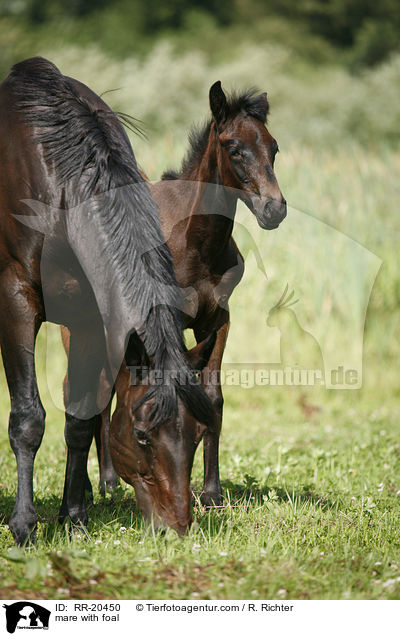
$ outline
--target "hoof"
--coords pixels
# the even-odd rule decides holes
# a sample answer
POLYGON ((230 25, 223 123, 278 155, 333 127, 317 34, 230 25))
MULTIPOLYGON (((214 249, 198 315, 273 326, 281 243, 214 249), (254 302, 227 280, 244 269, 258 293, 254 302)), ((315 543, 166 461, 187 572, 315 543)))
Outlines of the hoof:
POLYGON ((223 499, 221 491, 203 491, 200 496, 200 500, 203 506, 206 508, 220 507, 223 503, 223 499))
POLYGON ((60 524, 64 524, 66 520, 70 519, 70 524, 74 527, 85 528, 88 524, 88 518, 87 514, 86 509, 82 508, 82 509, 69 510, 67 506, 63 504, 60 509, 59 513, 58 520, 60 524))
POLYGON ((23 546, 29 543, 34 543, 36 538, 36 529, 37 519, 36 515, 31 513, 23 516, 13 514, 9 522, 9 528, 15 541, 18 546, 23 546))
POLYGON ((69 514, 67 504, 63 501, 60 508, 58 517, 58 521, 60 524, 64 524, 65 520, 68 518, 69 514))
POLYGON ((88 503, 93 503, 93 491, 91 483, 89 478, 87 474, 86 476, 85 483, 85 498, 88 503))
POLYGON ((105 496, 106 493, 113 493, 116 489, 118 485, 119 481, 117 474, 106 478, 100 479, 99 484, 99 491, 102 496, 105 496))
POLYGON ((92 506, 94 502, 93 490, 85 490, 85 502, 87 506, 92 506))

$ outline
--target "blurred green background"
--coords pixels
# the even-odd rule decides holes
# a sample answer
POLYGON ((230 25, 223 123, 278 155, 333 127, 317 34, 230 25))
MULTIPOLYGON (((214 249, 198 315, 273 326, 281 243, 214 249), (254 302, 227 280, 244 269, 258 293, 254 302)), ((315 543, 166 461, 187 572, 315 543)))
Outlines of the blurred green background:
POLYGON ((12 63, 34 54, 45 55, 60 65, 63 72, 77 76, 99 91, 121 89, 108 100, 144 120, 151 131, 176 133, 176 126, 184 127, 205 114, 206 90, 213 79, 219 78, 226 84, 244 85, 255 84, 269 91, 274 115, 274 127, 279 130, 280 143, 287 144, 294 140, 309 144, 315 142, 322 146, 358 141, 369 146, 385 143, 393 147, 399 144, 400 104, 400 11, 396 0, 387 0, 377 3, 370 0, 308 0, 302 3, 291 0, 211 0, 201 1, 175 0, 165 3, 154 0, 0 0, 0 75, 5 76, 12 63))

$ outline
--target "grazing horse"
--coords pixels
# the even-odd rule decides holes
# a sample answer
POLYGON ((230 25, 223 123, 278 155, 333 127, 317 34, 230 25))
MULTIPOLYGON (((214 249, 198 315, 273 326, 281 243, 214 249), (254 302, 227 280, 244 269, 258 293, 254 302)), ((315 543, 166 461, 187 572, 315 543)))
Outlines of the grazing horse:
MULTIPOLYGON (((118 118, 98 96, 80 82, 62 75, 54 65, 42 58, 33 58, 15 65, 0 87, 0 153, 2 160, 0 177, 0 342, 11 402, 8 436, 17 461, 18 481, 17 496, 9 527, 18 544, 34 537, 37 518, 33 502, 33 465, 44 431, 45 413, 39 396, 35 371, 34 348, 40 324, 46 320, 66 325, 71 335, 69 355, 65 434, 68 453, 61 517, 69 516, 73 524, 87 524, 84 493, 87 458, 97 417, 110 399, 110 393, 99 398, 99 378, 103 370, 112 385, 127 350, 132 363, 144 360, 156 369, 179 371, 180 381, 160 382, 142 395, 140 409, 146 410, 146 423, 158 431, 167 422, 169 435, 163 430, 161 444, 168 445, 170 471, 180 472, 180 465, 193 459, 196 438, 188 452, 188 441, 182 438, 179 419, 188 409, 196 421, 207 422, 214 416, 211 405, 201 386, 189 382, 191 371, 183 339, 179 288, 176 283, 171 256, 163 237, 157 208, 138 169, 130 143, 118 118)), ((168 500, 168 504, 179 508, 182 489, 187 497, 188 480, 168 500)), ((134 429, 131 434, 140 437, 143 431, 134 429)), ((163 472, 168 484, 169 475, 168 468, 163 472)))
MULTIPOLYGON (((266 94, 249 91, 227 98, 219 81, 210 88, 209 98, 212 117, 202 129, 193 131, 190 136, 190 149, 179 172, 165 172, 161 181, 149 186, 159 210, 163 231, 172 255, 177 280, 185 294, 185 327, 193 329, 196 340, 199 344, 216 331, 215 343, 202 373, 205 389, 212 402, 215 414, 204 434, 204 482, 201 498, 203 505, 220 505, 222 498, 219 470, 219 439, 222 421, 223 398, 220 384, 208 381, 212 373, 220 370, 229 328, 229 315, 228 300, 234 288, 241 280, 244 269, 243 259, 232 237, 237 201, 243 200, 264 230, 276 229, 287 214, 286 202, 280 190, 274 171, 274 161, 279 146, 265 126, 269 108, 266 94)), ((100 464, 100 489, 112 489, 116 481, 107 442, 110 411, 109 407, 103 412, 103 427, 95 432, 100 464)), ((121 421, 127 393, 120 388, 115 419, 111 423, 111 441, 121 421)), ((120 473, 119 462, 111 443, 111 454, 116 469, 120 473)), ((130 386, 128 403, 134 399, 135 387, 130 386)), ((126 438, 125 443, 130 447, 130 439, 126 438)))

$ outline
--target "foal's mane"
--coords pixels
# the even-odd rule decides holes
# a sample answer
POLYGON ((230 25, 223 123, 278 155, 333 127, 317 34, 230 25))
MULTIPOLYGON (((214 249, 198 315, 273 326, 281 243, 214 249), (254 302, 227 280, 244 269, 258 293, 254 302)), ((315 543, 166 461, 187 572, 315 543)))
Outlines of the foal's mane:
MULTIPOLYGON (((208 122, 201 126, 195 126, 190 130, 188 138, 189 144, 189 148, 179 171, 169 170, 163 173, 162 180, 175 180, 183 177, 198 165, 207 148, 210 132, 213 121, 211 118, 208 122)), ((265 124, 269 111, 269 104, 266 98, 260 95, 257 89, 251 88, 239 93, 233 92, 227 99, 227 109, 229 113, 229 119, 233 119, 240 115, 253 117, 265 124)))
MULTIPOLYGON (((181 327, 182 317, 177 307, 180 291, 174 274, 172 258, 163 236, 157 207, 139 170, 128 138, 117 116, 98 96, 62 74, 52 63, 39 57, 15 64, 8 79, 15 102, 14 107, 19 111, 24 122, 33 129, 34 140, 42 145, 47 163, 53 167, 59 186, 66 186, 66 206, 74 207, 84 202, 96 216, 100 230, 99 241, 103 239, 103 257, 108 258, 121 294, 128 300, 133 310, 138 305, 146 317, 143 339, 147 355, 152 358, 156 369, 183 369, 191 374, 184 355, 185 349, 181 327), (143 265, 149 276, 143 276, 143 265), (106 203, 101 195, 106 193, 106 203)), ((167 386, 163 384, 156 393, 155 419, 158 423, 176 415, 176 391, 201 422, 210 417, 211 405, 202 391, 189 389, 186 385, 167 386)))

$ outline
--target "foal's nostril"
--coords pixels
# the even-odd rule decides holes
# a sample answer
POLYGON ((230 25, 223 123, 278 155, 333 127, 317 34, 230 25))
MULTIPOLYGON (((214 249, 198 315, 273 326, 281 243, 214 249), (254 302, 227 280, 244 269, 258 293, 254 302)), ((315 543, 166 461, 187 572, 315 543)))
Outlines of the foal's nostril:
POLYGON ((266 204, 264 209, 266 217, 272 221, 280 222, 286 217, 287 211, 287 207, 286 200, 282 199, 281 201, 270 199, 266 204))

